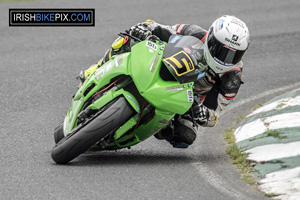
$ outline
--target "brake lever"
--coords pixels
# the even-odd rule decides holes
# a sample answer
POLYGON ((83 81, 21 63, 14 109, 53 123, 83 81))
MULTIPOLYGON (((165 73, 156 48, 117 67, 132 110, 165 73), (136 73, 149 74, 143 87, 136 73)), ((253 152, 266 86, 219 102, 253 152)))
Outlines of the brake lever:
POLYGON ((143 41, 138 38, 127 33, 119 33, 118 35, 124 38, 127 36, 139 42, 140 42, 143 41))

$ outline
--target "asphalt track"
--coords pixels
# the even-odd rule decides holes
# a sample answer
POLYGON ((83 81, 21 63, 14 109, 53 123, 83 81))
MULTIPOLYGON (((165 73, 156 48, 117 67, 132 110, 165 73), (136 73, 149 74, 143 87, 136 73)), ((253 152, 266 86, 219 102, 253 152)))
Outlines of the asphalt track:
POLYGON ((248 114, 253 106, 262 103, 279 94, 299 86, 299 76, 300 34, 299 17, 300 1, 296 0, 283 1, 279 0, 267 1, 252 0, 242 1, 205 1, 193 0, 185 1, 157 0, 147 1, 131 0, 99 1, 94 0, 84 1, 48 1, 12 3, 0 3, 0 106, 0 199, 159 199, 266 199, 263 194, 241 181, 235 167, 230 164, 230 160, 224 151, 225 147, 222 132, 233 124, 239 115, 248 114), (236 99, 228 108, 217 127, 201 129, 195 144, 186 150, 173 149, 168 143, 152 138, 128 150, 112 152, 88 153, 80 156, 68 165, 55 165, 49 154, 53 146, 53 130, 62 120, 70 104, 78 83, 75 79, 79 71, 98 61, 119 32, 134 24, 150 18, 164 24, 189 23, 208 28, 212 21, 223 14, 235 15, 247 22, 251 35, 251 45, 244 58, 243 85, 236 99), (8 27, 8 8, 96 8, 96 27, 8 27))

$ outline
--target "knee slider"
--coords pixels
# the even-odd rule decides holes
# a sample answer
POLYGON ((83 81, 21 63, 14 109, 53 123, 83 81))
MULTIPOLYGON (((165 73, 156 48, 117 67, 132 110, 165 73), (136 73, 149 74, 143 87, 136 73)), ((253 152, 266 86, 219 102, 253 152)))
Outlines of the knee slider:
POLYGON ((177 142, 183 142, 189 145, 190 145, 195 141, 197 132, 197 128, 195 127, 193 127, 193 123, 191 121, 184 119, 180 119, 175 126, 175 136, 174 141, 177 142))

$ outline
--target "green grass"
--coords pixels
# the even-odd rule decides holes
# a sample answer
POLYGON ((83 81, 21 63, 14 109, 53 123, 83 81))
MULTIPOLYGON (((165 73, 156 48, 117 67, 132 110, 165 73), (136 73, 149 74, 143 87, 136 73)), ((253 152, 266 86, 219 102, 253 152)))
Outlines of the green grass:
POLYGON ((283 133, 277 130, 268 130, 265 132, 263 133, 267 136, 265 137, 272 137, 280 139, 283 139, 287 137, 288 136, 284 136, 282 135, 283 133))
POLYGON ((285 134, 283 133, 278 130, 273 130, 267 129, 267 131, 265 131, 261 137, 255 137, 250 139, 250 141, 255 141, 253 140, 269 137, 273 137, 279 139, 284 139, 288 137, 282 134, 285 134))
POLYGON ((242 175, 242 180, 247 183, 247 184, 252 185, 256 184, 256 181, 252 176, 248 175, 244 175, 243 177, 242 175))
POLYGON ((254 111, 262 107, 264 105, 260 104, 258 105, 256 105, 253 109, 254 111))
MULTIPOLYGON (((248 154, 241 151, 238 147, 235 142, 235 138, 234 133, 236 124, 232 128, 225 130, 224 135, 225 140, 227 143, 226 152, 230 157, 233 161, 232 160, 232 164, 236 165, 241 175, 241 179, 247 183, 251 185, 252 185, 256 184, 256 180, 254 175, 251 173, 256 171, 254 169, 252 166, 251 162, 245 159, 248 157, 248 154)), ((238 118, 242 120, 243 117, 238 118)))
MULTIPOLYGON (((224 131, 224 137, 227 144, 226 151, 226 152, 230 157, 232 160, 232 164, 236 165, 240 174, 241 174, 241 179, 248 184, 256 187, 258 186, 257 182, 258 178, 252 173, 257 171, 253 167, 258 163, 254 162, 251 162, 247 160, 248 154, 246 153, 236 145, 236 141, 235 139, 234 132, 239 121, 240 121, 245 118, 244 116, 240 116, 236 123, 230 128, 224 131)), ((281 132, 277 130, 271 130, 267 128, 267 131, 264 132, 264 136, 262 137, 272 137, 280 139, 283 139, 287 137, 281 132)), ((280 195, 273 193, 272 193, 265 193, 264 195, 267 197, 275 197, 280 195)), ((264 118, 260 120, 262 120, 266 127, 270 126, 269 125, 264 118)), ((261 107, 262 107, 262 105, 258 105, 253 109, 255 110, 261 107)), ((278 108, 280 108, 285 105, 279 105, 278 108)))
POLYGON ((234 128, 230 128, 230 129, 225 130, 224 134, 226 142, 230 144, 236 143, 235 142, 235 137, 233 133, 234 132, 234 128))
POLYGON ((280 195, 273 193, 272 193, 265 193, 265 196, 268 197, 275 197, 280 195))
POLYGON ((286 105, 285 103, 281 103, 277 105, 276 108, 277 109, 279 109, 286 105))
MULTIPOLYGON (((239 121, 240 121, 245 118, 244 116, 240 116, 234 125, 230 128, 224 131, 224 138, 227 144, 226 151, 226 152, 230 157, 232 160, 232 164, 236 166, 237 167, 240 174, 241 174, 241 178, 244 182, 257 188, 258 184, 257 182, 258 178, 254 175, 255 170, 254 167, 257 163, 255 162, 251 162, 247 160, 248 154, 246 153, 236 145, 236 141, 235 139, 234 132, 239 121)), ((287 137, 281 134, 283 134, 283 133, 277 130, 271 130, 267 129, 266 133, 265 131, 263 137, 272 137, 282 139, 287 137)), ((270 193, 263 194, 267 197, 274 197, 278 196, 278 194, 270 193)), ((262 120, 268 128, 268 124, 265 121, 265 119, 262 119, 262 120)), ((255 107, 257 108, 256 109, 262 106, 260 105, 255 107)))

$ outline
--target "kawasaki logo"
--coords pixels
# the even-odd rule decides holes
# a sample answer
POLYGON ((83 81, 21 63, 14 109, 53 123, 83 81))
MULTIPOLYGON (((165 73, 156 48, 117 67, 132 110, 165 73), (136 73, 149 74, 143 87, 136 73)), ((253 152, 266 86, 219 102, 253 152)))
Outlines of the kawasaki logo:
POLYGON ((235 46, 240 46, 240 43, 237 42, 229 39, 227 38, 225 38, 225 41, 230 42, 232 44, 237 45, 235 46))

